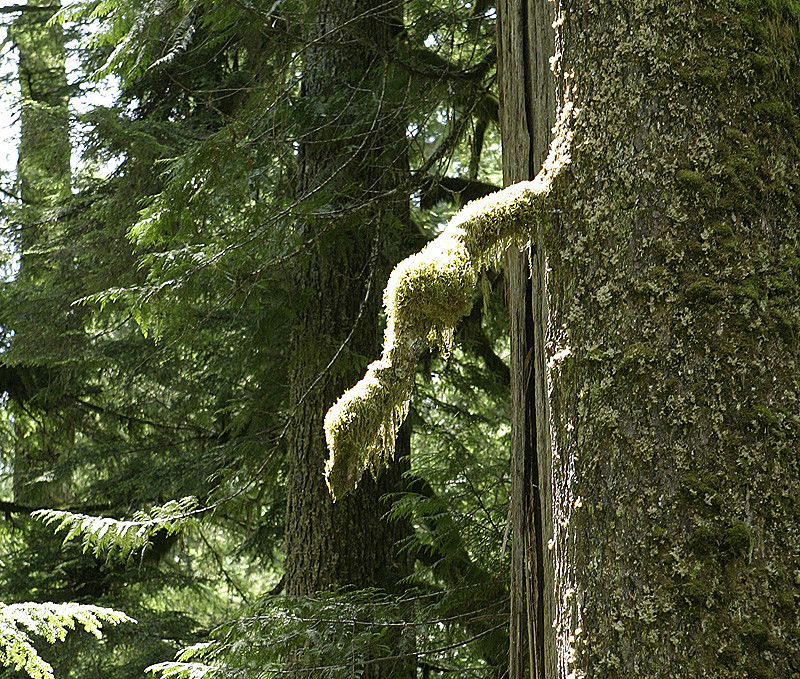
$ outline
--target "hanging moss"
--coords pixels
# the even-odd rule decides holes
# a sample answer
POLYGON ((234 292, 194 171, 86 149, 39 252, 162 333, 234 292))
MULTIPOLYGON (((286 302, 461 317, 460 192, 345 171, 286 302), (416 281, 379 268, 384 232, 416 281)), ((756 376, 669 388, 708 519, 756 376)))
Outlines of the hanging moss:
POLYGON ((526 244, 536 223, 545 218, 549 183, 544 177, 533 181, 519 183, 469 204, 453 217, 441 235, 419 252, 399 263, 390 277, 384 296, 384 305, 388 319, 381 359, 371 364, 362 380, 344 394, 328 412, 325 419, 326 440, 330 453, 325 472, 328 485, 334 499, 338 499, 355 488, 367 467, 374 469, 394 453, 395 436, 407 413, 413 389, 416 366, 423 352, 432 345, 438 345, 446 356, 452 346, 454 327, 469 312, 480 272, 497 260, 510 243, 526 244))

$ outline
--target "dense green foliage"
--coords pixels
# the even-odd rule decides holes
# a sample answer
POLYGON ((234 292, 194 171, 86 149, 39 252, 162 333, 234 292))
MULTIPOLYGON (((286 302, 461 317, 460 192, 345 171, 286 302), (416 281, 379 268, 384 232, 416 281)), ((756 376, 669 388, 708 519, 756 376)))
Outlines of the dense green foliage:
MULTIPOLYGON (((486 3, 409 1, 397 51, 372 54, 382 78, 364 82, 360 92, 339 92, 340 121, 326 120, 315 98, 301 95, 307 28, 315 19, 314 3, 106 0, 71 6, 59 24, 44 25, 48 13, 33 7, 4 15, 10 32, 2 53, 8 87, 20 93, 13 110, 43 106, 41 97, 19 86, 15 63, 28 35, 68 50, 43 67, 65 92, 47 103, 55 113, 22 130, 21 146, 69 138, 72 148, 71 189, 29 199, 21 190, 23 166, 2 168, 2 220, 5 275, 0 285, 0 510, 0 601, 96 605, 123 611, 138 622, 104 630, 104 639, 58 632, 64 643, 39 649, 58 677, 132 677, 184 650, 185 665, 160 665, 165 675, 205 664, 245 675, 313 666, 334 677, 384 657, 414 657, 420 673, 453 671, 488 676, 505 661, 505 532, 508 497, 505 342, 502 279, 489 273, 483 299, 466 321, 450 361, 426 354, 410 419, 413 428, 410 491, 392 496, 391 516, 411 522, 415 532, 402 547, 417 564, 402 593, 335 591, 302 601, 281 597, 287 432, 292 428, 298 406, 288 396, 288 337, 314 291, 295 289, 293 272, 312 255, 349 247, 342 237, 309 236, 303 225, 330 217, 330 196, 298 186, 299 148, 328 126, 339 135, 329 143, 357 144, 357 131, 387 110, 407 121, 408 192, 412 197, 412 229, 380 244, 384 258, 395 263, 436 234, 455 206, 499 183, 492 6, 486 3), (73 103, 67 125, 66 94, 73 103)), ((55 183, 59 173, 37 155, 28 157, 42 186, 55 183)), ((342 350, 330 373, 371 359, 342 350)))

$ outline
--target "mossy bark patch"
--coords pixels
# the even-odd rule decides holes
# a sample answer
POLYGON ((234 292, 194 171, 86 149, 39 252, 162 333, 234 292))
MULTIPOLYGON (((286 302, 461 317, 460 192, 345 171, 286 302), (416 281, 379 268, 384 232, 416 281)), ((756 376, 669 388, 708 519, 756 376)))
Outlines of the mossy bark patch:
POLYGON ((625 4, 562 2, 557 71, 574 109, 572 161, 546 245, 551 264, 548 285, 553 431, 557 555, 566 562, 561 571, 570 577, 560 604, 572 613, 573 626, 559 631, 576 677, 792 677, 800 673, 800 587, 788 576, 800 561, 800 490, 800 374, 796 347, 800 304, 797 271, 792 265, 800 247, 798 116, 800 109, 800 22, 789 3, 637 0, 625 4))

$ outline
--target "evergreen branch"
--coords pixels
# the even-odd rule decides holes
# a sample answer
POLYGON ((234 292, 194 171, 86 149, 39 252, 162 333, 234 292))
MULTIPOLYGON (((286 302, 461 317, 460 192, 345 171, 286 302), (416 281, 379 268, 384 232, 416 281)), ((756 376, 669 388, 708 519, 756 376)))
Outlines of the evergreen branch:
MULTIPOLYGON (((492 344, 483 329, 482 322, 483 308, 482 304, 477 304, 462 326, 461 334, 462 342, 467 342, 469 350, 483 361, 489 371, 498 377, 506 387, 510 384, 510 370, 507 364, 497 355, 492 344)), ((484 304, 487 296, 484 294, 484 304)))
POLYGON ((451 204, 463 205, 486 196, 501 189, 497 185, 461 177, 426 177, 420 185, 421 201, 421 208, 426 209, 430 208, 441 202, 447 202, 451 204))
POLYGON ((147 425, 157 429, 177 431, 189 431, 193 433, 204 432, 207 438, 215 439, 219 438, 219 433, 213 431, 195 424, 169 424, 155 421, 150 419, 127 414, 108 407, 95 404, 78 397, 72 397, 75 403, 95 413, 109 415, 124 421, 147 425))
POLYGON ((0 7, 0 14, 6 14, 20 12, 28 12, 35 11, 50 12, 60 10, 62 5, 58 4, 52 5, 12 5, 0 7))
MULTIPOLYGON (((15 514, 31 515, 39 511, 47 511, 51 509, 47 507, 24 505, 16 502, 0 501, 0 511, 6 515, 15 514)), ((110 509, 111 505, 105 503, 86 506, 81 506, 80 509, 84 511, 101 511, 110 509)))
POLYGON ((106 552, 109 561, 113 555, 127 561, 137 551, 142 557, 156 532, 165 532, 167 537, 181 531, 193 520, 197 510, 197 500, 191 496, 178 501, 171 501, 162 506, 151 509, 150 513, 137 512, 132 520, 120 520, 58 510, 44 509, 33 512, 32 516, 49 526, 57 523, 55 533, 66 532, 64 543, 76 538, 81 537, 84 552, 90 551, 97 557, 106 552))
POLYGON ((0 187, 0 192, 9 198, 14 200, 17 201, 21 202, 21 197, 13 193, 2 187, 0 187))
POLYGON ((160 674, 165 679, 202 679, 212 674, 220 668, 192 660, 196 658, 203 658, 204 652, 215 649, 215 644, 207 642, 202 642, 182 650, 178 655, 175 661, 158 663, 147 667, 145 671, 154 674, 160 674))
POLYGON ((77 623, 87 632, 100 639, 102 622, 114 625, 124 622, 137 622, 125 614, 108 608, 72 603, 61 604, 49 603, 26 603, 7 605, 0 603, 0 664, 18 671, 22 670, 33 679, 54 679, 53 668, 37 653, 30 635, 33 634, 42 637, 52 644, 64 640, 69 632, 75 629, 77 623))
POLYGON ((202 530, 198 528, 198 533, 200 536, 202 541, 210 551, 221 573, 222 573, 226 580, 241 597, 245 604, 249 604, 248 596, 242 589, 231 575, 227 571, 219 554, 206 537, 202 530))
POLYGON ((220 669, 214 666, 195 662, 189 662, 174 661, 155 664, 146 668, 147 673, 159 674, 165 679, 204 679, 220 669))
POLYGON ((174 662, 157 664, 147 669, 170 679, 191 679, 219 674, 226 676, 280 676, 323 671, 324 676, 336 670, 352 670, 389 661, 413 662, 424 656, 431 659, 470 645, 506 627, 507 614, 497 609, 497 602, 465 615, 424 617, 428 608, 406 607, 409 603, 430 598, 428 594, 412 597, 388 598, 373 589, 353 592, 326 593, 316 597, 285 597, 262 600, 255 610, 217 628, 214 633, 215 641, 197 644, 182 651, 174 662), (478 631, 454 642, 437 643, 432 637, 420 632, 424 626, 438 631, 451 623, 485 623, 478 631))

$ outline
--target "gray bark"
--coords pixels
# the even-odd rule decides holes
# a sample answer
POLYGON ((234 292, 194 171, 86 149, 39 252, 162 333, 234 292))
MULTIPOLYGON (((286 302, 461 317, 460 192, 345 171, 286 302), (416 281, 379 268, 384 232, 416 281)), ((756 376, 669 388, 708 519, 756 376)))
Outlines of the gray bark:
POLYGON ((795 3, 639 0, 632 2, 561 0, 556 31, 557 57, 554 64, 571 161, 555 186, 553 222, 543 233, 549 268, 545 279, 553 470, 559 671, 560 677, 794 677, 800 675, 800 431, 797 335, 800 328, 800 152, 797 145, 800 57, 800 13, 795 3))
MULTIPOLYGON (((556 660, 553 628, 554 606, 553 564, 550 543, 553 534, 552 519, 551 459, 546 379, 544 368, 544 336, 546 317, 545 279, 546 263, 539 230, 534 236, 536 244, 529 252, 508 251, 506 264, 510 316, 511 350, 512 495, 512 544, 509 676, 513 679, 529 676, 539 679, 555 677, 556 660)), ((499 3, 498 53, 500 70, 501 123, 503 144, 503 168, 505 185, 534 178, 546 156, 555 119, 555 83, 549 68, 549 58, 554 53, 552 4, 545 0, 507 1, 499 3)))

